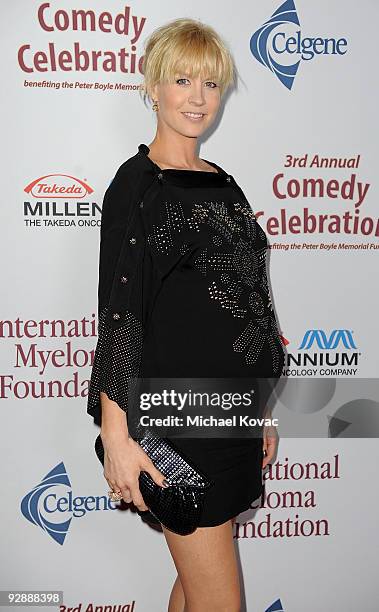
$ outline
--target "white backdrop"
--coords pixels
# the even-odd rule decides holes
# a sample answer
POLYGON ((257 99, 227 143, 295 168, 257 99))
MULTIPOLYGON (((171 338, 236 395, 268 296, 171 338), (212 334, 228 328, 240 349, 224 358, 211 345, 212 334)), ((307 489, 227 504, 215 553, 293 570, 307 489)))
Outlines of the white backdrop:
MULTIPOLYGON (((284 377, 318 379, 324 400, 299 409, 305 413, 325 411, 325 436, 305 439, 283 437, 265 488, 265 496, 239 517, 234 534, 241 562, 246 610, 253 612, 377 611, 375 539, 379 496, 377 488, 378 445, 370 430, 357 439, 328 437, 328 418, 344 407, 337 391, 342 382, 378 377, 376 316, 379 304, 376 286, 378 242, 376 36, 379 13, 377 2, 344 0, 285 2, 282 23, 277 22, 261 50, 283 67, 300 62, 291 87, 258 61, 254 35, 282 4, 271 0, 228 2, 139 1, 130 4, 92 0, 45 2, 19 0, 3 7, 1 24, 3 171, 1 242, 3 294, 1 320, 2 475, 3 493, 1 590, 63 589, 64 606, 85 611, 90 604, 144 612, 163 611, 176 573, 162 534, 150 528, 130 509, 120 510, 107 502, 107 485, 92 446, 98 431, 85 411, 91 357, 96 341, 97 271, 102 196, 119 165, 155 136, 155 114, 143 104, 138 92, 144 40, 155 27, 178 16, 194 17, 213 25, 230 45, 240 74, 238 90, 231 93, 216 125, 201 147, 200 156, 221 164, 240 183, 268 236, 270 273, 275 308, 288 355, 284 377), (326 219, 324 228, 308 234, 303 226, 304 213, 333 216, 334 232, 326 219), (98 65, 81 71, 72 58, 75 46, 81 51, 81 67, 85 66, 85 53, 100 52, 98 65), (94 29, 75 29, 74 10, 93 11, 94 29), (317 55, 305 60, 295 47, 296 40, 316 39, 317 55), (343 214, 360 217, 356 234, 343 224, 343 214), (300 468, 315 462, 319 475, 299 478, 300 468), (305 179, 320 179, 313 194, 303 191, 305 179), (321 52, 326 37, 330 48, 339 43, 341 53, 321 52), (125 56, 127 72, 121 71, 120 48, 133 56, 125 56), (316 155, 327 160, 321 168, 311 164, 316 155), (288 158, 305 158, 301 166, 285 163, 288 158), (288 463, 294 470, 283 476, 281 465, 288 463), (352 160, 343 167, 334 166, 334 160, 352 160)), ((373 394, 370 406, 377 411, 377 396, 373 394)), ((291 412, 288 397, 281 408, 291 412)))

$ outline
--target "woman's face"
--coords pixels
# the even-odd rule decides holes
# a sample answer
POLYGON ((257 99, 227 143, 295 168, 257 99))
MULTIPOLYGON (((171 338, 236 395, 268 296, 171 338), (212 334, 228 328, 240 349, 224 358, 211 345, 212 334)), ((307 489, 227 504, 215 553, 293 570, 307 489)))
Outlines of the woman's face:
POLYGON ((173 83, 159 83, 154 87, 152 98, 158 101, 158 122, 162 122, 174 130, 185 136, 196 137, 205 131, 213 122, 217 114, 220 104, 220 86, 210 78, 197 76, 192 78, 184 74, 177 74, 173 83))

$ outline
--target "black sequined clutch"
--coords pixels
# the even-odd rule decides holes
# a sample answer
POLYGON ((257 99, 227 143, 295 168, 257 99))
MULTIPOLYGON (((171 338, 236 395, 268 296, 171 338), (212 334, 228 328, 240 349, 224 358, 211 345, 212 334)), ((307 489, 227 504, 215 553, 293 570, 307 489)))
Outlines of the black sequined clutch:
MULTIPOLYGON (((191 461, 178 452, 171 440, 155 436, 148 432, 143 437, 136 440, 150 458, 156 467, 163 473, 171 485, 166 488, 161 487, 154 482, 148 472, 141 471, 139 478, 139 487, 145 503, 148 507, 151 514, 163 525, 168 529, 178 534, 185 535, 193 532, 198 525, 202 510, 205 492, 215 483, 205 474, 193 465, 191 461)), ((95 441, 95 451, 100 461, 104 465, 104 450, 100 434, 95 441)))

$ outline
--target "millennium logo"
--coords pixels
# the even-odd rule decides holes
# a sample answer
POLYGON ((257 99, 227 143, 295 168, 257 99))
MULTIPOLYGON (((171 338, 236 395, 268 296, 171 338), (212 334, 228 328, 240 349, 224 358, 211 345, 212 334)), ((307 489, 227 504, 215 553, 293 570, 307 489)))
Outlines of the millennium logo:
POLYGON ((116 510, 117 506, 106 496, 74 496, 71 485, 64 463, 62 462, 55 467, 28 493, 23 498, 21 504, 21 512, 28 521, 40 528, 59 544, 63 545, 73 517, 74 518, 85 516, 89 512, 103 510, 116 510))
POLYGON ((293 0, 287 0, 271 16, 252 36, 250 40, 250 49, 252 54, 259 62, 273 73, 287 89, 291 90, 300 64, 301 60, 311 60, 317 55, 344 55, 347 51, 347 39, 343 38, 303 37, 301 31, 300 24, 295 5, 293 0))
POLYGON ((324 330, 318 329, 306 330, 299 349, 309 350, 315 344, 318 349, 323 350, 332 350, 336 349, 341 345, 346 349, 357 349, 353 339, 351 330, 341 329, 343 330, 333 330, 328 337, 324 330))
POLYGON ((82 180, 72 175, 60 173, 54 173, 41 176, 32 180, 29 184, 24 187, 24 191, 31 199, 23 201, 24 222, 29 227, 100 227, 100 210, 96 202, 91 202, 90 197, 95 191, 88 183, 86 179, 82 180))

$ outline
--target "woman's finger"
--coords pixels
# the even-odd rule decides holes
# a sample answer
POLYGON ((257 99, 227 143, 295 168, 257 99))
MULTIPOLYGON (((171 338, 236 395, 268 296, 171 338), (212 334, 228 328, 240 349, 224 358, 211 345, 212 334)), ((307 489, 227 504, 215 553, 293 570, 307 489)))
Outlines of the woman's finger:
POLYGON ((133 504, 140 510, 145 511, 149 509, 146 505, 145 503, 142 495, 139 488, 138 479, 135 484, 130 486, 130 490, 132 497, 133 504))
POLYGON ((129 487, 123 487, 119 490, 121 490, 122 497, 125 502, 127 503, 131 503, 132 501, 132 496, 129 487))
POLYGON ((271 461, 275 454, 277 443, 277 437, 265 435, 263 439, 263 450, 262 469, 264 469, 271 461))

